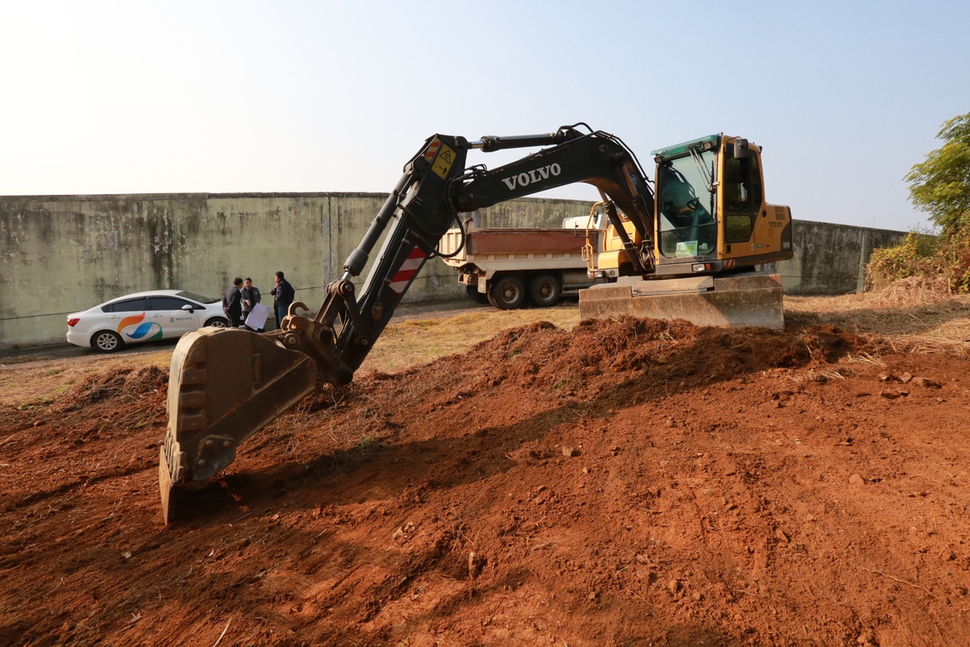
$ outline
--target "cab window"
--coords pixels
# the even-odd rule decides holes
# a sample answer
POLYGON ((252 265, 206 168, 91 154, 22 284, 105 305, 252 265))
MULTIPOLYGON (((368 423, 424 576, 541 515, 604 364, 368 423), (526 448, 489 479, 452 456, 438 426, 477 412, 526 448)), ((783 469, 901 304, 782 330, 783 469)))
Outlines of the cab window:
POLYGON ((715 205, 711 191, 714 162, 714 151, 695 152, 691 155, 664 161, 658 168, 657 185, 658 200, 660 212, 659 233, 661 254, 668 257, 698 257, 713 253, 716 246, 716 236, 715 205))

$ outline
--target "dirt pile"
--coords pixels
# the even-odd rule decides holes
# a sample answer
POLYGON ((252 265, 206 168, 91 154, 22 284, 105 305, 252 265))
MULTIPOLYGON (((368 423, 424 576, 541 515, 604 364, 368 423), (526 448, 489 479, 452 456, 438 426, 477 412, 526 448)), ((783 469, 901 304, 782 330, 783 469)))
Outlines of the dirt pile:
POLYGON ((79 384, 49 407, 6 411, 0 447, 0 645, 319 645, 872 645, 959 644, 970 631, 970 525, 967 521, 969 400, 967 362, 940 355, 895 355, 887 345, 828 327, 771 331, 701 329, 685 323, 622 319, 587 322, 568 333, 543 323, 507 331, 465 353, 395 375, 367 374, 348 387, 324 389, 249 441, 231 468, 182 503, 180 525, 162 528, 157 497, 157 450, 164 427, 164 371, 114 370, 79 384))

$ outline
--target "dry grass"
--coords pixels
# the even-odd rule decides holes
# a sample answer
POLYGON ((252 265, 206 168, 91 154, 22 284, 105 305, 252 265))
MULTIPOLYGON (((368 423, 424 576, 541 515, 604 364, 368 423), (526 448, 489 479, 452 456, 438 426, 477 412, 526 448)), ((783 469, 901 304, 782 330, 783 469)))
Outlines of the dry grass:
POLYGON ((141 368, 147 366, 154 366, 167 369, 171 361, 172 345, 163 350, 153 352, 137 353, 108 356, 92 353, 79 357, 54 359, 44 356, 33 356, 4 361, 3 370, 0 370, 0 406, 9 405, 19 407, 31 406, 32 404, 47 405, 73 385, 88 376, 100 374, 123 367, 141 368))
POLYGON ((860 335, 872 336, 897 352, 942 353, 970 358, 970 295, 951 295, 942 281, 911 278, 896 282, 881 291, 830 297, 785 297, 785 313, 787 325, 809 325, 832 324, 860 335))
POLYGON ((479 308, 454 316, 407 319, 398 323, 389 324, 374 349, 361 367, 362 372, 394 373, 409 367, 427 363, 439 357, 463 352, 478 343, 492 338, 501 331, 541 321, 547 321, 564 330, 570 330, 579 323, 579 308, 576 302, 564 302, 552 308, 502 311, 487 307, 479 308))

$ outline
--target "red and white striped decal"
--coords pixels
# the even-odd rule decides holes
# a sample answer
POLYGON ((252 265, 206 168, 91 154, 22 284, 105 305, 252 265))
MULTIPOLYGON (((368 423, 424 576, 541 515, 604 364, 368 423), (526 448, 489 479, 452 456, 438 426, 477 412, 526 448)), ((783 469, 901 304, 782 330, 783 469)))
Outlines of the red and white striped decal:
POLYGON ((389 284, 390 288, 401 295, 428 256, 419 247, 415 247, 410 253, 405 261, 396 273, 389 284))
POLYGON ((428 148, 425 153, 425 157, 428 162, 432 162, 441 145, 440 141, 436 136, 430 143, 428 148))
POLYGON ((724 268, 726 269, 730 269, 735 267, 735 259, 727 259, 725 262, 724 268))

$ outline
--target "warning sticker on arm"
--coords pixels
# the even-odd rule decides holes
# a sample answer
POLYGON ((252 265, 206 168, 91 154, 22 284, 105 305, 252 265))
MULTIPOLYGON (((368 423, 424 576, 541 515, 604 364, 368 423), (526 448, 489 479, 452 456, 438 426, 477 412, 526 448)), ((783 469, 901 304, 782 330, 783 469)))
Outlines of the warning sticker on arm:
POLYGON ((441 179, 446 179, 449 172, 455 160, 455 152, 445 144, 441 144, 437 155, 435 158, 432 169, 441 179))

